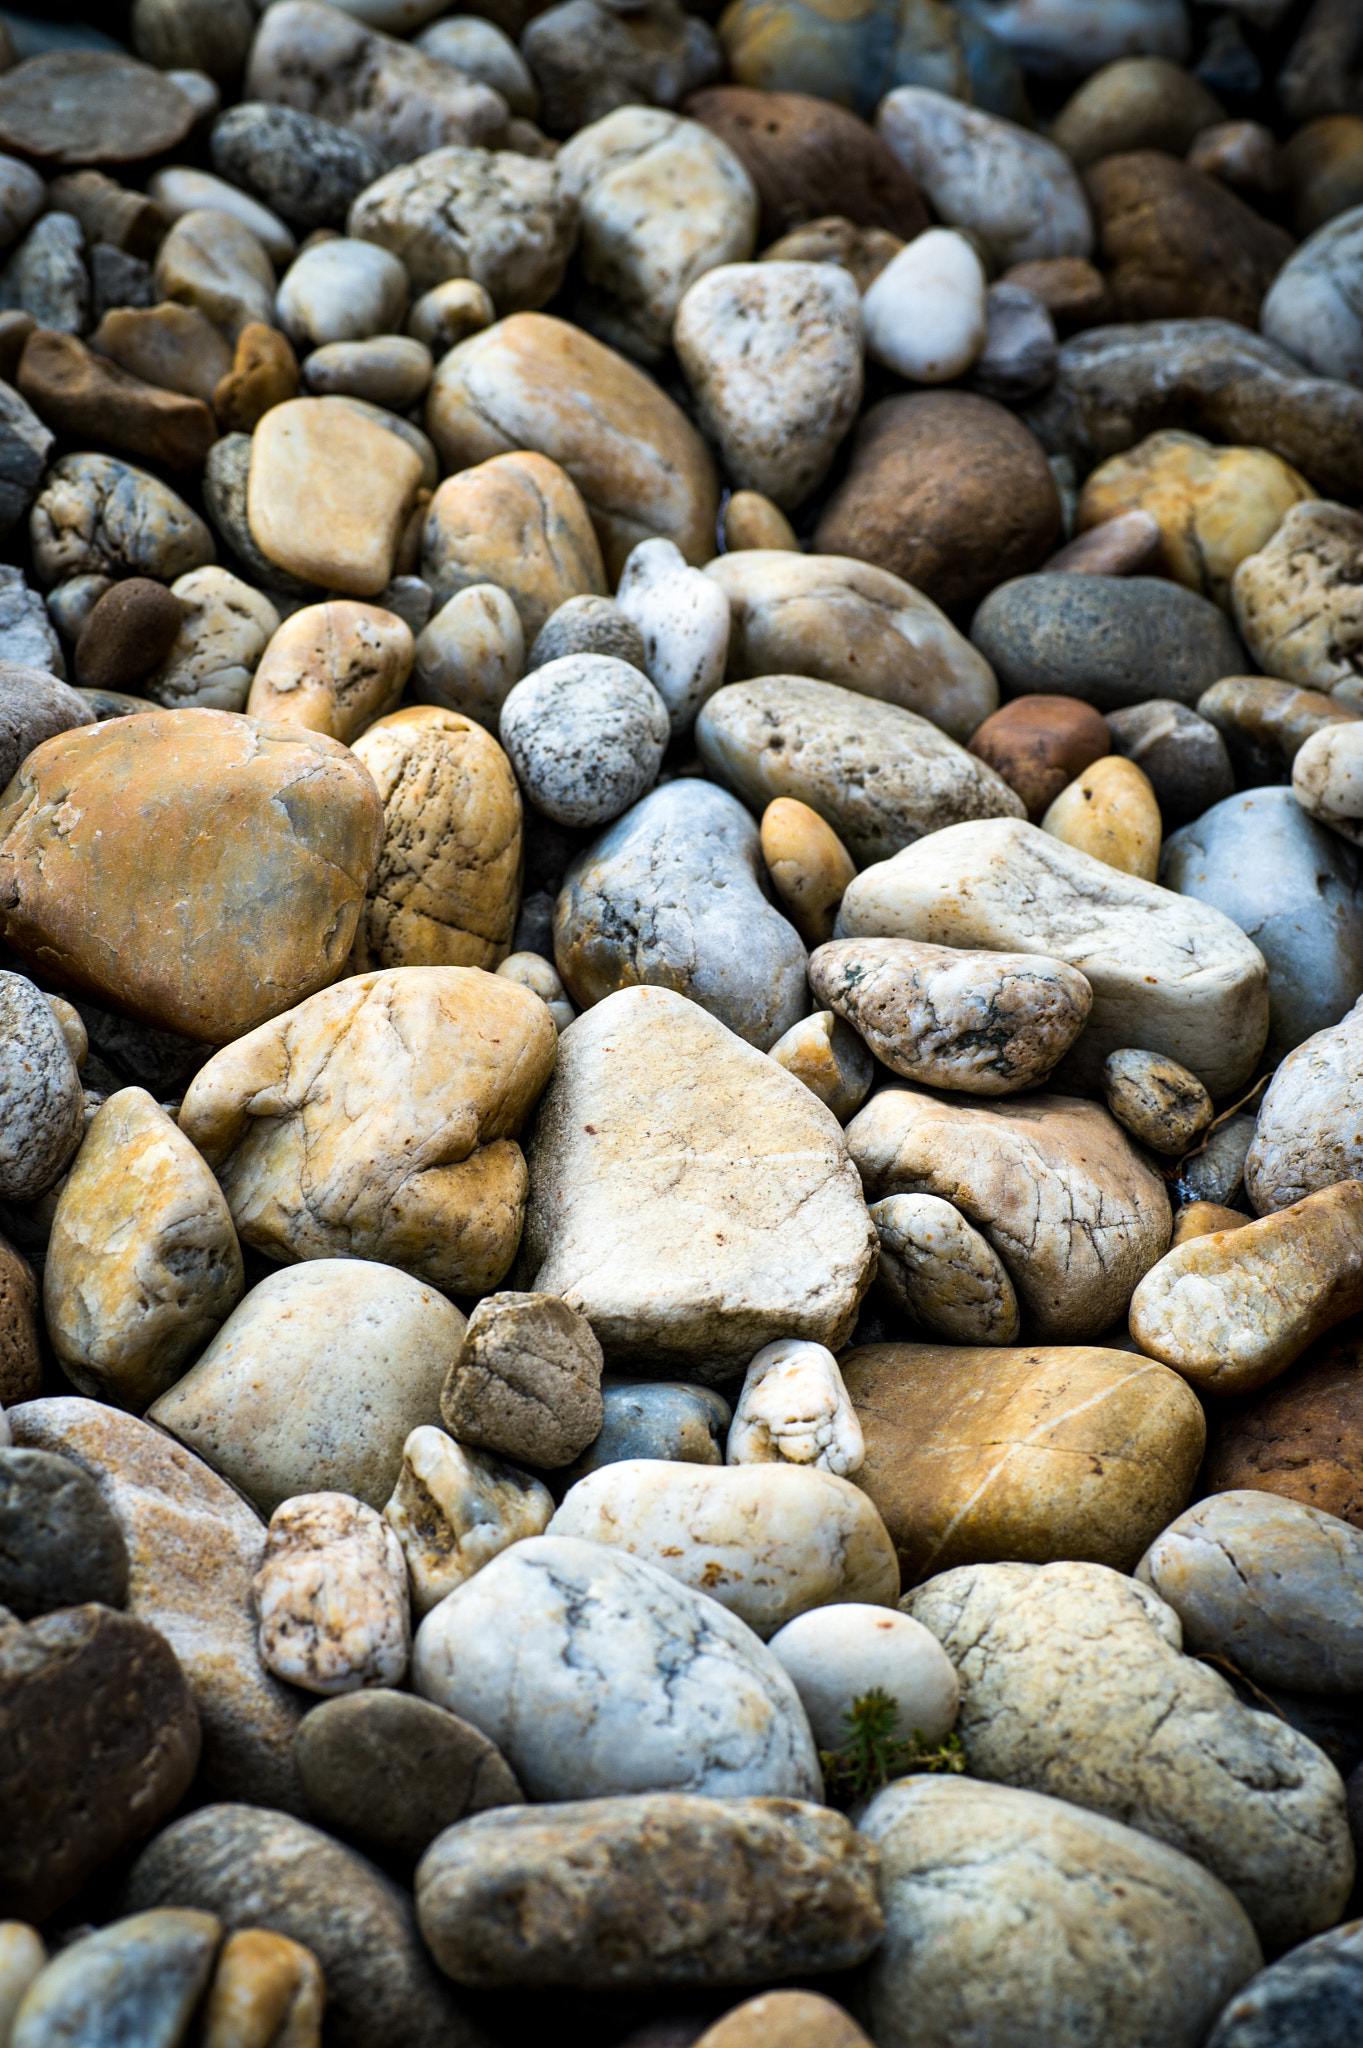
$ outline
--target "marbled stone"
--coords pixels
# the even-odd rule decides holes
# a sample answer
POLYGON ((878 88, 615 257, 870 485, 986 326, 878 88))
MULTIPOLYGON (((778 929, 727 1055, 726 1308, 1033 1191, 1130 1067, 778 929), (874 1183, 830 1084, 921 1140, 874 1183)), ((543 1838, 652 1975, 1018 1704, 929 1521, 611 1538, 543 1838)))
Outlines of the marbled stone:
POLYGON ((822 1010, 796 1021, 770 1048, 770 1057, 809 1088, 832 1112, 840 1124, 845 1124, 862 1104, 875 1078, 875 1059, 862 1037, 831 1010, 822 1010))
POLYGON ((395 709, 415 658, 415 640, 405 623, 381 607, 346 598, 297 610, 273 633, 255 668, 246 710, 252 717, 278 725, 316 731, 347 745, 374 723, 395 709))
MULTIPOLYGON (((688 566, 673 542, 658 538, 640 543, 627 558, 617 591, 618 610, 639 635, 639 657, 624 655, 645 671, 667 708, 673 736, 688 732, 698 710, 723 682, 732 622, 728 596, 715 580, 688 566)), ((538 641, 531 660, 540 652, 538 641)), ((601 652, 624 651, 602 647, 601 652)))
POLYGON ((587 1321, 555 1295, 506 1293, 485 1295, 475 1308, 441 1394, 441 1413, 446 1426, 462 1447, 472 1445, 544 1470, 570 1464, 599 1434, 603 1420, 600 1386, 603 1353, 587 1321))
POLYGON ((270 408, 252 437, 247 504, 252 539, 268 560, 295 577, 330 587, 350 597, 372 598, 380 594, 392 577, 398 543, 421 479, 421 460, 405 442, 355 411, 352 400, 304 397, 270 408))
POLYGON ((119 1918, 65 1946, 29 1988, 16 2013, 9 2039, 16 2048, 37 2048, 48 2040, 135 2039, 142 2048, 179 2048, 209 1980, 222 1929, 215 1915, 170 1907, 119 1918))
POLYGON ((1171 831, 1195 818, 1234 792, 1235 779, 1224 741, 1212 724, 1173 699, 1154 698, 1110 712, 1105 720, 1114 751, 1140 765, 1155 792, 1165 829, 1171 831))
POLYGON ((464 1446, 429 1423, 413 1430, 404 1444, 401 1469, 383 1514, 405 1552, 415 1611, 422 1617, 510 1545, 543 1533, 553 1514, 553 1499, 540 1481, 506 1464, 489 1452, 464 1446))
POLYGON ((128 1591, 128 1555, 119 1525, 91 1478, 71 1461, 44 1451, 10 1447, 7 1440, 0 1448, 0 1605, 24 1622, 47 1612, 95 1602, 109 1608, 122 1608, 128 1591))
POLYGON ((1050 690, 1078 697, 1107 713, 1157 695, 1190 705, 1223 675, 1243 672, 1243 649, 1223 614, 1207 600, 1155 577, 1072 577, 1061 572, 1018 577, 991 590, 972 621, 972 638, 1011 694, 1050 690))
POLYGON ((525 667, 525 635, 515 603, 505 590, 492 583, 473 583, 446 600, 417 638, 412 693, 418 700, 463 717, 495 734, 502 704, 525 667))
POLYGON ((985 718, 970 736, 968 750, 987 762, 1020 795, 1032 823, 1038 823, 1053 800, 1081 773, 1111 750, 1111 738, 1101 714, 1076 698, 1037 693, 1020 696, 985 718))
POLYGON ((168 709, 205 708, 238 713, 244 708, 259 660, 280 625, 280 614, 264 594, 221 567, 209 566, 179 577, 170 589, 181 611, 179 627, 165 659, 144 679, 147 697, 168 709))
POLYGON ((881 1287, 910 1319, 944 1342, 962 1345, 1011 1345, 1019 1338, 1020 1320, 1016 1291, 997 1252, 952 1203, 934 1194, 902 1193, 885 1197, 869 1206, 880 1244, 877 1278, 881 1287))
POLYGON ((406 1564, 399 1538, 374 1509, 340 1492, 314 1492, 284 1501, 271 1515, 264 1556, 253 1587, 259 1620, 261 1660, 267 1670, 310 1693, 333 1696, 365 1687, 399 1685, 405 1673, 411 1646, 406 1564))
POLYGON ((1233 582, 1232 596, 1237 626, 1262 672, 1307 688, 1329 693, 1345 683, 1355 687, 1363 671, 1363 609, 1357 580, 1363 553, 1363 513, 1326 500, 1313 500, 1291 509, 1264 548, 1242 562, 1233 582))
MULTIPOLYGON (((450 146, 402 163, 362 191, 350 209, 346 230, 351 237, 379 247, 398 259, 415 295, 456 277, 469 277, 484 287, 502 315, 539 308, 557 295, 573 247, 577 216, 576 193, 561 175, 560 165, 511 152, 450 146)), ((397 332, 399 322, 392 321, 384 331, 397 332)))
POLYGON ((576 595, 605 595, 605 573, 586 503, 571 477, 555 462, 535 452, 517 451, 460 470, 438 487, 427 512, 422 545, 422 573, 442 604, 462 589, 491 582, 505 590, 514 603, 529 645, 562 603, 576 595))
POLYGON ((1252 1978, 1224 2008, 1206 2041, 1206 2048, 1348 2048, 1363 1990, 1363 1927, 1356 1918, 1296 1947, 1252 1978))
POLYGON ((81 454, 63 457, 51 466, 33 507, 30 530, 37 579, 47 586, 77 574, 147 575, 167 582, 214 559, 214 545, 207 526, 165 483, 130 464, 109 456, 81 454))
POLYGON ((65 663, 60 642, 50 613, 42 598, 27 585, 22 570, 12 565, 0 565, 0 666, 10 669, 20 668, 47 674, 56 679, 65 679, 65 663))
POLYGON ((735 1409, 724 1456, 727 1465, 780 1464, 810 1466, 847 1478, 864 1462, 863 1437, 833 1356, 825 1347, 806 1341, 786 1339, 763 1347, 749 1365, 735 1409))
POLYGON ((1102 1087, 1109 1111, 1138 1142, 1163 1155, 1182 1155, 1212 1120, 1214 1104, 1198 1078, 1174 1060, 1133 1048, 1121 1048, 1108 1055, 1102 1070, 1102 1087))
POLYGON ((794 798, 778 798, 766 806, 761 819, 760 836, 764 862, 781 903, 807 945, 813 947, 831 940, 838 905, 857 869, 841 841, 816 810, 794 798))
POLYGON ((352 199, 378 178, 384 165, 374 146, 352 130, 290 106, 249 99, 226 110, 214 124, 210 141, 214 166, 226 179, 259 198, 300 235, 343 223, 352 199))
POLYGON ((628 663, 602 654, 572 654, 534 669, 511 689, 500 710, 499 735, 522 788, 536 808, 560 824, 577 827, 604 825, 635 805, 656 780, 671 729, 667 707, 645 674, 628 663))
POLYGON ((58 1021, 40 990, 21 974, 0 971, 0 1199, 26 1202, 47 1194, 64 1174, 80 1144, 84 1130, 83 1095, 79 1076, 58 1021))
POLYGON ((891 1733, 903 1741, 919 1735, 929 1744, 939 1743, 955 1719, 960 1698, 954 1670, 933 1635, 908 1616, 879 1606, 845 1603, 812 1610, 784 1625, 768 1646, 794 1680, 816 1739, 824 1749, 837 1750, 847 1739, 854 1700, 873 1690, 886 1691, 896 1703, 897 1712, 891 1733))
POLYGON ((1280 1064, 1261 1103, 1254 1136, 1245 1159, 1246 1192, 1260 1216, 1280 1210, 1341 1180, 1363 1179, 1363 1140, 1358 1131, 1363 1104, 1360 1056, 1363 1052, 1363 1013, 1357 1004, 1342 1020, 1302 1041, 1280 1064))

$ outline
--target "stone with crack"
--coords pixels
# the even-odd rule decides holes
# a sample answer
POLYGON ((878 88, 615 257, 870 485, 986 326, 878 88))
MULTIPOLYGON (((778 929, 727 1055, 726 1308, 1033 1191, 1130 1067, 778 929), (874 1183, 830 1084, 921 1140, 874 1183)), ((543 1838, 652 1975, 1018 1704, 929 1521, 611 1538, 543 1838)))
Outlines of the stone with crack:
POLYGON ((365 1687, 399 1685, 406 1671, 411 1635, 405 1558, 397 1535, 375 1510, 341 1492, 322 1492, 298 1495, 280 1504, 271 1515, 264 1558, 252 1584, 259 1618, 260 1659, 267 1670, 310 1693, 333 1697, 365 1687))
POLYGON ((453 146, 437 149, 400 164, 363 190, 350 208, 346 233, 392 252, 407 271, 414 297, 454 278, 470 278, 485 288, 501 315, 536 309, 553 298, 561 286, 578 227, 576 193, 562 175, 563 165, 512 152, 453 146))
POLYGON ((474 1445, 543 1470, 570 1464, 599 1434, 603 1420, 601 1397, 602 1351, 588 1321, 557 1296, 545 1293, 500 1292, 483 1296, 468 1321, 460 1351, 441 1392, 441 1413, 447 1429, 463 1445, 474 1445))
POLYGON ((528 646, 559 607, 575 595, 604 595, 606 584, 600 549, 581 494, 566 471, 543 454, 520 450, 491 458, 446 477, 433 496, 427 512, 422 541, 422 573, 442 607, 455 595, 475 585, 494 584, 506 592, 516 609, 528 646))
POLYGON ((413 1430, 404 1444, 401 1470, 383 1514, 404 1549, 415 1611, 423 1616, 510 1545, 544 1532, 554 1512, 553 1498, 541 1482, 486 1451, 461 1444, 428 1423, 413 1430))
POLYGON ((785 1463, 812 1467, 846 1477, 858 1470, 865 1456, 861 1430, 833 1356, 824 1346, 806 1341, 785 1339, 763 1347, 749 1365, 735 1409, 724 1458, 728 1465, 785 1463))
POLYGON ((406 623, 382 607, 349 599, 339 599, 295 611, 272 635, 255 668, 247 705, 249 715, 275 723, 318 731, 346 745, 396 707, 415 658, 415 641, 406 623))
POLYGON ((170 709, 198 706, 231 712, 243 711, 259 661, 281 625, 280 616, 269 598, 222 567, 208 565, 176 579, 171 593, 180 603, 184 615, 168 656, 143 684, 146 696, 170 709))
POLYGON ((933 1335, 946 1342, 970 1345, 1008 1345, 1016 1342, 1021 1327, 1017 1296, 1004 1265, 985 1237, 973 1227, 951 1202, 928 1193, 899 1193, 871 1204, 869 1212, 879 1235, 878 1282, 898 1308, 933 1335))

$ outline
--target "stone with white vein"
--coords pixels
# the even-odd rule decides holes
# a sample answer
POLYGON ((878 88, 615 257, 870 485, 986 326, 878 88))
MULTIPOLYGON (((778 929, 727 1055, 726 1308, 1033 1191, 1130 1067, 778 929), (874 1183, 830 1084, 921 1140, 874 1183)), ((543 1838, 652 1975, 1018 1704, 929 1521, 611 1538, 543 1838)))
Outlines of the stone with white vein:
POLYGON ((727 1441, 726 1461, 731 1465, 787 1462, 849 1476, 864 1463, 865 1446, 861 1428, 832 1353, 826 1347, 806 1340, 781 1339, 763 1348, 749 1364, 727 1441))

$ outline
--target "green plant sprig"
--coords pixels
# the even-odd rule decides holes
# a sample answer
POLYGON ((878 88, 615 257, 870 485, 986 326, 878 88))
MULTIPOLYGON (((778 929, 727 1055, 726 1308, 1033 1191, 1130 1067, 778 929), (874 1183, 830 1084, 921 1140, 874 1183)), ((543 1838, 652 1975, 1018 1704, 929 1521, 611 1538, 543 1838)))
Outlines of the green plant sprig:
POLYGON ((829 1803, 846 1806, 866 1799, 895 1779, 921 1772, 963 1774, 968 1766, 960 1737, 950 1732, 939 1745, 930 1745, 922 1730, 914 1729, 908 1740, 894 1735, 900 1707, 895 1697, 878 1686, 855 1698, 849 1711, 842 1716, 849 1737, 838 1749, 819 1752, 829 1803))

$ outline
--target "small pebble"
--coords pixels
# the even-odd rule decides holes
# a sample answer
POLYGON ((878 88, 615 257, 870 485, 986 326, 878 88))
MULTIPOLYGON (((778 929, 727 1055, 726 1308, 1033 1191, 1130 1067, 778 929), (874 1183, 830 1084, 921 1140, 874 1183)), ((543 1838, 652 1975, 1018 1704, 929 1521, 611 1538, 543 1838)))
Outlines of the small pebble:
POLYGON ((398 1685, 406 1670, 411 1640, 405 1563, 399 1540, 374 1510, 340 1492, 303 1495, 282 1503, 271 1516, 263 1562, 253 1584, 260 1629, 260 1655, 266 1669, 307 1691, 329 1697, 367 1686, 398 1685))
POLYGON ((789 1462, 849 1476, 865 1461, 864 1439, 832 1355, 823 1345, 785 1339, 762 1349, 749 1365, 735 1409, 724 1455, 729 1465, 789 1462))
POLYGON ((1134 1049, 1121 1049, 1109 1054, 1103 1065, 1102 1082, 1105 1099, 1113 1115, 1137 1140, 1163 1155, 1179 1155, 1186 1151, 1213 1117, 1213 1103, 1197 1077, 1172 1060, 1134 1049))

